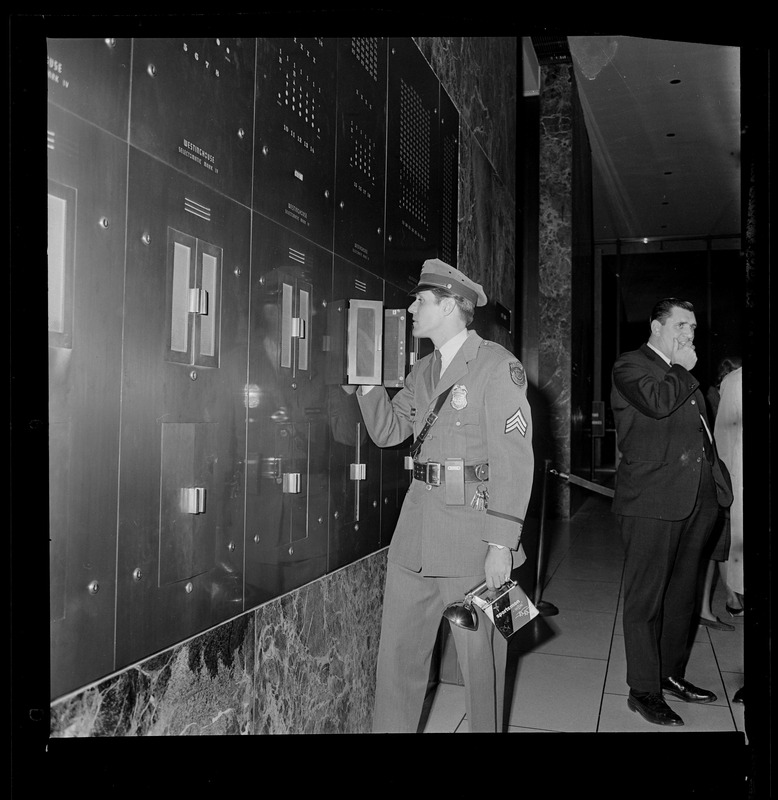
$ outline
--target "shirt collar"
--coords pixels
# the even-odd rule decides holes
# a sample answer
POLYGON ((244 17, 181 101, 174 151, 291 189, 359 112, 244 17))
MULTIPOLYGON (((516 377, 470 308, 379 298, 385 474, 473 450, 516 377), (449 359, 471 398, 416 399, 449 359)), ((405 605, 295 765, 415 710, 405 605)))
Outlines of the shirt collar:
POLYGON ((465 328, 442 345, 439 349, 441 357, 441 372, 446 368, 467 339, 469 331, 465 328))

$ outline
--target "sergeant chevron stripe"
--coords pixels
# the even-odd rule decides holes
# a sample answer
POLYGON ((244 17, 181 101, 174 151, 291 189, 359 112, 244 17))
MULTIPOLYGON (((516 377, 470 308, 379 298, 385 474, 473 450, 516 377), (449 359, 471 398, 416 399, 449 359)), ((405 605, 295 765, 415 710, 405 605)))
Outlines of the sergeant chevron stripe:
POLYGON ((527 427, 527 423, 520 408, 519 408, 512 417, 506 420, 505 430, 505 434, 507 434, 514 430, 518 430, 522 436, 526 436, 527 427))

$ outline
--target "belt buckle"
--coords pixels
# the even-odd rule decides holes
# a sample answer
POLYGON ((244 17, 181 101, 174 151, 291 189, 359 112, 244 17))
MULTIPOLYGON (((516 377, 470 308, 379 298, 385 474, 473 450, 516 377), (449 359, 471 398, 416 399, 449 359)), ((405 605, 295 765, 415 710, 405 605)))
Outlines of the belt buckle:
POLYGON ((441 464, 437 462, 426 462, 426 483, 435 486, 441 486, 441 481, 440 476, 441 464))

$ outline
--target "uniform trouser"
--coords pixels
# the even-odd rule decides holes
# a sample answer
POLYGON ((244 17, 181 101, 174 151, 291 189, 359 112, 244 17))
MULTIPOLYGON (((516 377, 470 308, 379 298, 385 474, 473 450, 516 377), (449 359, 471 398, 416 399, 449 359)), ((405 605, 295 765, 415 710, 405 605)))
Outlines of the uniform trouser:
POLYGON ((689 651, 689 638, 696 609, 698 581, 703 550, 717 519, 719 509, 715 486, 709 465, 704 461, 695 507, 689 517, 678 522, 650 518, 618 516, 626 553, 624 577, 624 608, 623 623, 627 668, 627 683, 631 689, 640 692, 660 692, 661 679, 669 677, 684 678, 689 651))
MULTIPOLYGON (((413 733, 417 732, 428 684, 431 659, 444 609, 448 603, 462 600, 467 592, 484 580, 483 575, 451 578, 427 577, 390 562, 388 566, 378 659, 376 697, 372 732, 413 733)), ((451 626, 459 662, 465 682, 466 713, 471 733, 502 731, 505 674, 507 641, 478 609, 479 627, 475 632, 451 626)))

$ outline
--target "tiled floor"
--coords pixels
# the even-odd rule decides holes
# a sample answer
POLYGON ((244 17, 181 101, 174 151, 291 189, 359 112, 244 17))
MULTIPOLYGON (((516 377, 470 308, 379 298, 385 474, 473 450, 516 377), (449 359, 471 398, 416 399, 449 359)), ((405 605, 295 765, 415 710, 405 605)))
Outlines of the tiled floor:
MULTIPOLYGON (((735 625, 735 631, 724 632, 698 627, 686 675, 692 683, 716 692, 718 701, 705 705, 689 704, 667 697, 669 703, 684 720, 684 727, 655 726, 627 707, 626 669, 622 623, 622 579, 623 551, 609 499, 597 494, 586 501, 569 521, 547 521, 545 533, 547 555, 546 582, 542 598, 558 608, 559 614, 539 618, 511 638, 509 666, 515 664, 508 732, 657 732, 664 733, 744 731, 744 706, 730 702, 733 694, 744 683, 743 618, 731 619, 724 609, 724 593, 719 584, 714 595, 713 611, 721 619, 735 625)), ((463 686, 452 683, 439 683, 430 710, 424 733, 468 732, 463 686)))

